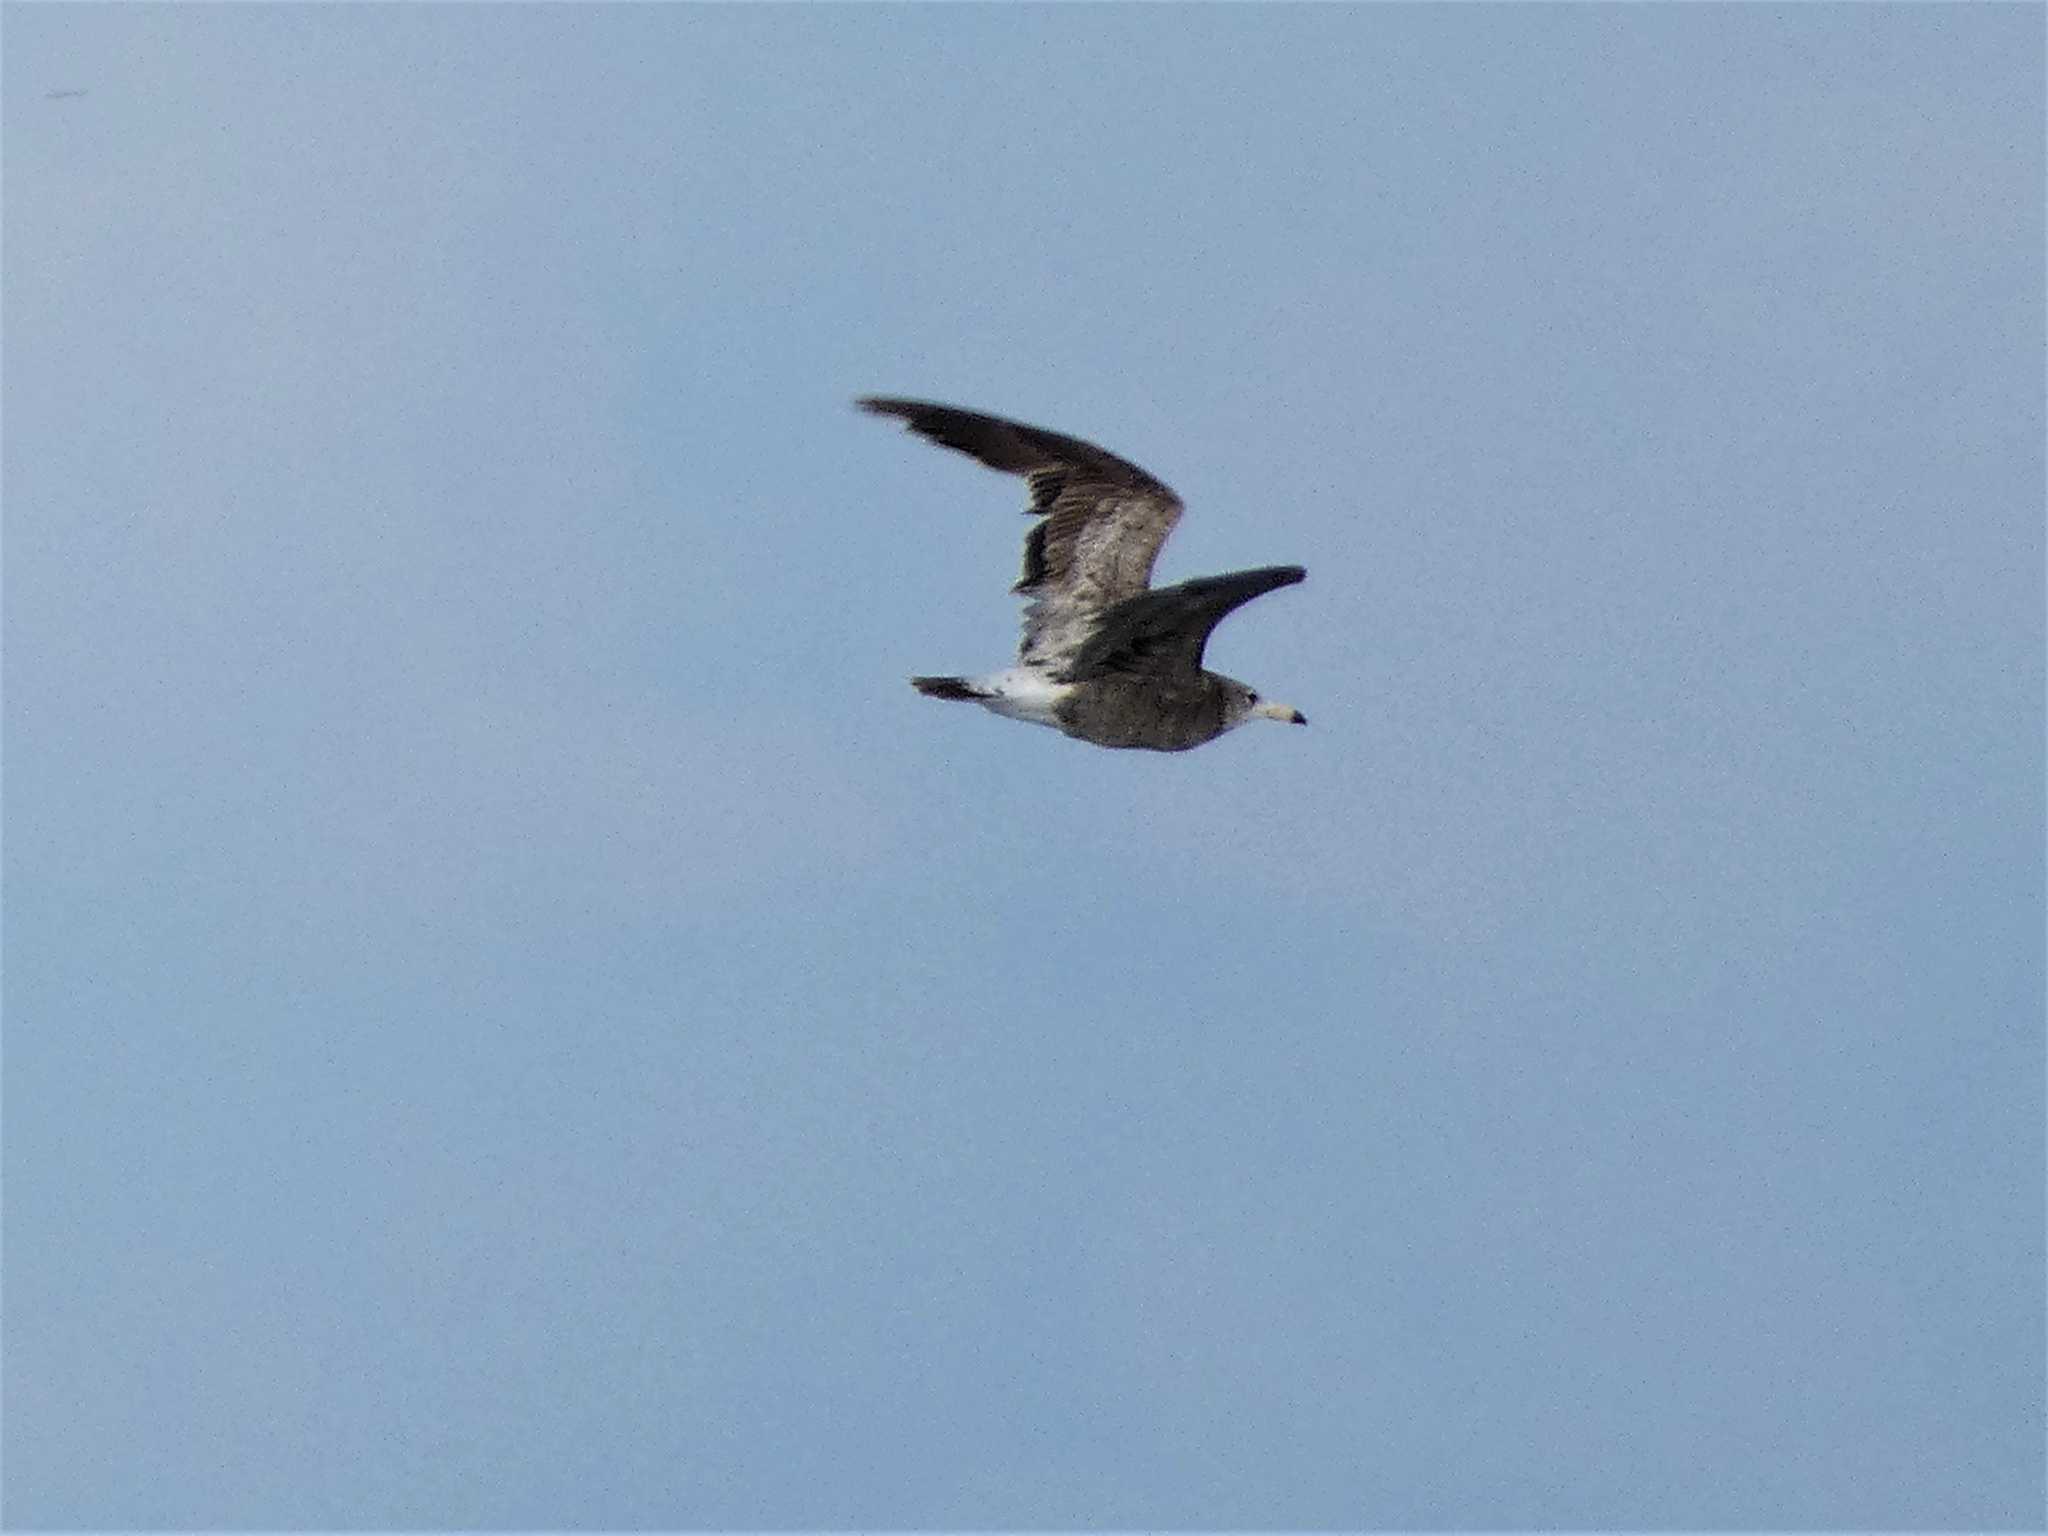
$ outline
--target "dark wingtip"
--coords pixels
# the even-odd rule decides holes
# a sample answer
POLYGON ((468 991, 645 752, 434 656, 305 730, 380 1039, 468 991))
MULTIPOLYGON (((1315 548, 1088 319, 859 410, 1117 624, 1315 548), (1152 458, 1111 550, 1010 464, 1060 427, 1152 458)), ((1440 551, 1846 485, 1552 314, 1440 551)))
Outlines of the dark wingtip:
POLYGON ((1296 565, 1262 567, 1237 573, 1222 579, 1239 580, 1255 585, 1258 591, 1262 593, 1302 582, 1307 575, 1306 568, 1296 565))
POLYGON ((923 407, 920 402, 898 397, 864 395, 855 398, 854 405, 858 409, 871 414, 902 417, 907 417, 923 407))

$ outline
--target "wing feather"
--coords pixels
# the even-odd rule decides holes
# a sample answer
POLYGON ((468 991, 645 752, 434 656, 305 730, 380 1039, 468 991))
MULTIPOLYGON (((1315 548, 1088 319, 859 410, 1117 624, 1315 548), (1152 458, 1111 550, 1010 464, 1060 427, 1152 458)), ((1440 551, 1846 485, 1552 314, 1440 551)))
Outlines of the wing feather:
POLYGON ((1306 571, 1300 566, 1276 566, 1196 579, 1128 598, 1105 612, 1091 635, 1078 649, 1064 675, 1070 681, 1084 681, 1116 674, 1139 674, 1160 677, 1182 676, 1200 670, 1206 641, 1221 620, 1238 607, 1272 590, 1303 581, 1306 571))
POLYGON ((1182 503, 1169 487, 1139 467, 1089 442, 1002 418, 933 403, 886 397, 866 397, 857 402, 865 411, 904 419, 909 429, 935 443, 963 452, 992 468, 1024 475, 1029 493, 1028 514, 1042 519, 1027 536, 1022 575, 1013 590, 1028 597, 1020 659, 1028 664, 1060 666, 1082 649, 1105 610, 1147 591, 1158 552, 1181 515, 1182 503))

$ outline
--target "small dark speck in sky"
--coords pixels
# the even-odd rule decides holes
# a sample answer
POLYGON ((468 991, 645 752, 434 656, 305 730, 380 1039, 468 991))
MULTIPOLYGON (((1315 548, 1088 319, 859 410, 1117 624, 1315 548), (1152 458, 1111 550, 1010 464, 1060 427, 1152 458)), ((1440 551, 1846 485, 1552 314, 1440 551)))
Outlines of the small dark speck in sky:
POLYGON ((81 88, 66 88, 52 90, 46 93, 46 100, 60 100, 82 98, 89 94, 88 90, 81 88))

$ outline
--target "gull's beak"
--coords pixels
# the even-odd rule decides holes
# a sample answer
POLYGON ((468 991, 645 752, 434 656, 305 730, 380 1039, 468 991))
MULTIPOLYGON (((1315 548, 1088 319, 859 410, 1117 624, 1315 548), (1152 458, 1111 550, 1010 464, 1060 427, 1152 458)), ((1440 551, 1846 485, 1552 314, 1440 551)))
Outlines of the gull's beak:
POLYGON ((1269 702, 1262 702, 1255 706, 1253 713, 1281 722, 1302 725, 1307 724, 1307 719, 1299 710, 1287 705, 1269 702))

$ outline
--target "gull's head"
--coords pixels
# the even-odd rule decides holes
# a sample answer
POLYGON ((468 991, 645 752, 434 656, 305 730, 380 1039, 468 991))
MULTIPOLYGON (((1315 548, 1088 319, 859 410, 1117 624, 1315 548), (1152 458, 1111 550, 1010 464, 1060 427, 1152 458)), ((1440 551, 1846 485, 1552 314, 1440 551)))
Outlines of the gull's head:
POLYGON ((1234 680, 1228 680, 1232 697, 1230 703, 1231 725, 1241 724, 1251 719, 1260 717, 1289 724, 1303 725, 1307 723, 1306 717, 1297 709, 1292 706, 1265 699, 1255 690, 1234 680))

